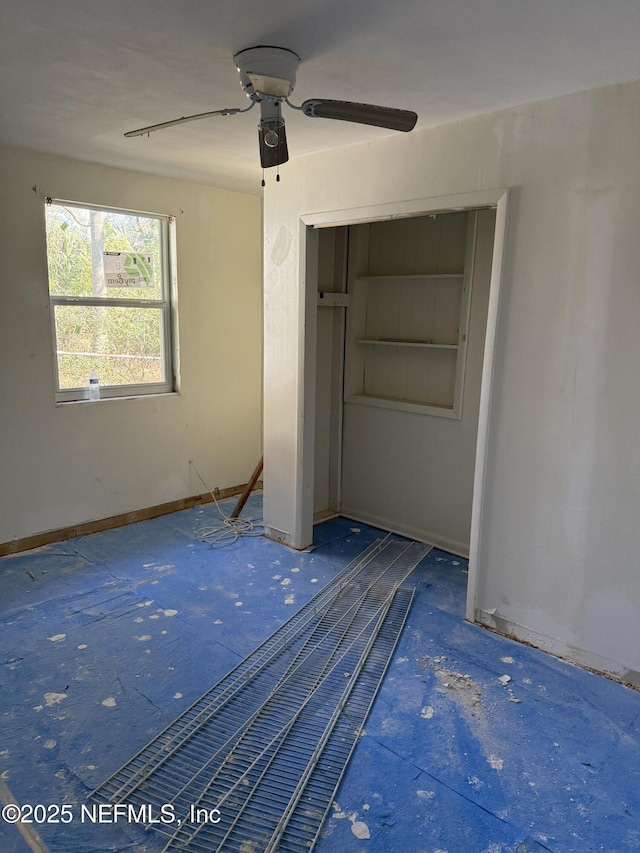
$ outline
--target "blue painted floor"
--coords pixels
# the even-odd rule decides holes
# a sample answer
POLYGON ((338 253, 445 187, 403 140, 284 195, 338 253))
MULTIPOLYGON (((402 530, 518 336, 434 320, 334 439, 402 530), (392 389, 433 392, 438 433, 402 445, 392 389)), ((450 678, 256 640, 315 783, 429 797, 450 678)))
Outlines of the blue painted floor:
MULTIPOLYGON (((53 853, 160 853, 164 838, 128 821, 94 823, 82 810, 87 794, 218 680, 381 533, 342 518, 316 527, 314 550, 302 554, 260 537, 247 537, 224 547, 212 547, 196 538, 199 529, 216 524, 216 510, 210 505, 0 559, 1 645, 0 728, 0 791, 24 806, 42 804, 29 828, 37 832, 45 847, 31 847, 15 826, 0 820, 0 852, 13 853, 47 849, 53 853)), ((568 853, 640 851, 640 693, 463 622, 467 562, 434 549, 409 577, 417 592, 405 629, 316 848, 319 853, 568 853)), ((243 516, 260 518, 260 494, 252 496, 243 516)))

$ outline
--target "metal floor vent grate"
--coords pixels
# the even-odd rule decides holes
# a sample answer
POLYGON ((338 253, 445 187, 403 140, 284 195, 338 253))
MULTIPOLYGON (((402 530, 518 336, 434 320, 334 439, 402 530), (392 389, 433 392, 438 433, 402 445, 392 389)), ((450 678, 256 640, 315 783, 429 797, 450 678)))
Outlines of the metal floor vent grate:
POLYGON ((181 824, 153 823, 153 828, 170 835, 165 851, 309 851, 314 844, 399 637, 414 593, 400 585, 431 548, 417 543, 382 540, 371 545, 259 647, 90 795, 99 801, 159 807, 170 803, 181 824), (193 809, 216 815, 216 822, 193 820, 193 809))

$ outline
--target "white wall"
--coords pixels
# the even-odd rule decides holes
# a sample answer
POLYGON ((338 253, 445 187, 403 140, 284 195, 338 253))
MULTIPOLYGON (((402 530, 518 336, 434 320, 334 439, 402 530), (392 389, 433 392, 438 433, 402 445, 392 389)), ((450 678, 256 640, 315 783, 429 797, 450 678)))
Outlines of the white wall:
POLYGON ((292 160, 278 184, 268 183, 265 202, 265 522, 300 546, 309 534, 305 513, 309 451, 305 443, 305 348, 310 347, 303 323, 305 310, 300 253, 302 215, 500 187, 512 187, 502 299, 499 313, 484 511, 481 522, 476 617, 563 655, 627 678, 640 680, 640 571, 638 567, 638 519, 640 515, 640 455, 638 451, 640 334, 640 168, 640 82, 577 94, 368 144, 292 160))
POLYGON ((0 415, 0 542, 156 505, 206 491, 187 464, 191 457, 211 488, 246 483, 261 453, 261 202, 259 198, 13 149, 0 149, 0 184, 2 201, 0 215, 0 365, 2 401, 0 415), (44 221, 44 196, 125 208, 176 215, 181 394, 55 406, 44 221))

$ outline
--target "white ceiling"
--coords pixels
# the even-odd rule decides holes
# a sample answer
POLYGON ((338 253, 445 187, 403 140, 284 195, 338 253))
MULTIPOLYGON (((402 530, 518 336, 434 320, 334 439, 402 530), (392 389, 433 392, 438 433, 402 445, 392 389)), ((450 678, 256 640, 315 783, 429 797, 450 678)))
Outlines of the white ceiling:
MULTIPOLYGON (((246 105, 232 57, 237 51, 258 44, 273 44, 293 50, 302 58, 293 103, 317 96, 414 109, 419 115, 419 128, 590 88, 640 79, 640 0, 233 0, 0 0, 0 139, 1 143, 257 194, 261 193, 256 111, 240 116, 211 118, 134 139, 123 138, 125 130, 211 109, 246 105)), ((381 137, 390 131, 306 117, 284 107, 290 156, 381 137)))

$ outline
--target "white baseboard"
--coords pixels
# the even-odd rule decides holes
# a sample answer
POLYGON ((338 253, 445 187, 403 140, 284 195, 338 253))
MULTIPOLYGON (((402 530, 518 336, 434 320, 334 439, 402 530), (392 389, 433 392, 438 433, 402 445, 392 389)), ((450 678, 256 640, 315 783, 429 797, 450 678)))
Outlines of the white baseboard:
POLYGON ((476 609, 474 618, 477 623, 508 637, 524 642, 563 660, 582 667, 636 689, 640 689, 640 673, 627 667, 621 663, 565 642, 556 638, 550 637, 481 609, 476 609))
POLYGON ((448 539, 430 531, 400 524, 396 521, 348 507, 343 505, 340 510, 340 515, 359 522, 368 524, 396 534, 404 536, 433 546, 464 558, 469 558, 469 543, 448 539))
POLYGON ((293 538, 291 535, 272 527, 264 526, 264 533, 265 537, 274 541, 285 545, 294 549, 293 538))
POLYGON ((314 513, 313 522, 314 525, 339 517, 341 513, 338 511, 331 509, 325 509, 314 513))

